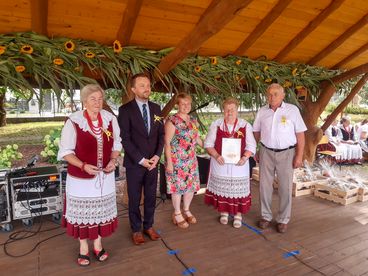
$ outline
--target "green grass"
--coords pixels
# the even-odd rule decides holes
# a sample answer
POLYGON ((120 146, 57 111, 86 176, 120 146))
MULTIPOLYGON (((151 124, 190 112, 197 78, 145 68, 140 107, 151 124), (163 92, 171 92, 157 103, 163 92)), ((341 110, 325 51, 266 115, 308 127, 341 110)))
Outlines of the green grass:
POLYGON ((0 145, 12 144, 15 143, 20 145, 29 144, 42 144, 43 137, 48 134, 50 130, 58 127, 62 127, 64 123, 62 122, 31 122, 33 123, 9 124, 4 127, 0 127, 0 145))

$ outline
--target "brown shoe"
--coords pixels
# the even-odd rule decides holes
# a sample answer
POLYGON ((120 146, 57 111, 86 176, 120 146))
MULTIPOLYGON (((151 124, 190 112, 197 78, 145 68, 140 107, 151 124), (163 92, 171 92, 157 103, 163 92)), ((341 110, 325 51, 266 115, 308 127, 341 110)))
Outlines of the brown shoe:
POLYGON ((183 216, 188 223, 191 224, 196 224, 197 222, 196 216, 195 218, 191 213, 191 216, 187 216, 189 215, 187 214, 191 212, 188 210, 184 210, 183 215, 183 216))
POLYGON ((259 222, 259 224, 258 222, 259 228, 264 229, 268 228, 270 224, 270 221, 268 221, 262 218, 259 222))
POLYGON ((155 241, 161 239, 161 237, 152 227, 146 230, 144 230, 144 234, 148 235, 151 240, 155 241))
POLYGON ((176 214, 175 215, 175 211, 172 215, 172 220, 174 225, 176 225, 180 228, 185 229, 189 227, 189 225, 187 221, 186 221, 182 215, 182 213, 176 214), (178 216, 182 216, 183 220, 182 221, 178 221, 177 222, 176 217, 180 217, 178 216))
POLYGON ((136 245, 140 245, 145 243, 145 241, 142 233, 140 232, 134 232, 132 235, 132 239, 134 244, 136 245))
POLYGON ((277 231, 280 233, 285 233, 287 230, 287 224, 282 223, 278 223, 277 226, 277 231))

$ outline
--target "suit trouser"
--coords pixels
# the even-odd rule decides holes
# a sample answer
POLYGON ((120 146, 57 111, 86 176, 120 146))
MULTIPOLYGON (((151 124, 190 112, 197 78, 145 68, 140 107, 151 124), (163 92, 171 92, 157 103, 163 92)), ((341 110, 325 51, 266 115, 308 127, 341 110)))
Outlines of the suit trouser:
POLYGON ((157 181, 158 173, 158 169, 156 168, 150 171, 143 167, 138 167, 134 168, 126 168, 127 187, 129 203, 129 217, 131 228, 133 232, 138 232, 142 230, 142 218, 140 210, 140 204, 142 192, 142 187, 144 192, 144 208, 143 229, 146 230, 152 227, 154 220, 154 215, 156 200, 157 181))
POLYGON ((295 153, 295 148, 279 152, 272 151, 261 146, 260 151, 259 173, 260 175, 260 191, 261 213, 262 218, 268 221, 272 221, 273 216, 272 213, 272 205, 273 183, 276 171, 278 181, 279 211, 276 220, 279 223, 283 223, 287 224, 290 220, 292 203, 293 168, 293 160, 295 153))

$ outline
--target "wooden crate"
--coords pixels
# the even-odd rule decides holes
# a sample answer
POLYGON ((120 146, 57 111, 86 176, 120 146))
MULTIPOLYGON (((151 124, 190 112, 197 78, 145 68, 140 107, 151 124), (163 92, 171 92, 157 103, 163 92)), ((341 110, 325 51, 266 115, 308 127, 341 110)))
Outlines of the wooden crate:
POLYGON ((321 177, 321 179, 310 181, 303 182, 297 181, 294 180, 292 193, 294 197, 309 195, 314 193, 315 185, 316 184, 318 183, 323 185, 326 184, 327 184, 327 179, 321 177))
POLYGON ((358 201, 358 188, 354 188, 347 191, 340 190, 320 183, 316 183, 315 185, 314 196, 331 201, 337 203, 344 205, 347 205, 358 201))
POLYGON ((358 191, 358 201, 363 202, 367 201, 368 199, 368 188, 359 188, 358 191))

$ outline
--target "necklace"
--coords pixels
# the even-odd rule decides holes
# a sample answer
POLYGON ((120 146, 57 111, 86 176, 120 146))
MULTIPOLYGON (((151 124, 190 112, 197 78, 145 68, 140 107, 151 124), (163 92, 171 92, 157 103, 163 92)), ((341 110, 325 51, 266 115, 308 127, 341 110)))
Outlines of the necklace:
POLYGON ((89 126, 93 134, 97 135, 97 136, 101 134, 102 128, 102 118, 100 113, 98 113, 97 117, 98 123, 97 127, 93 124, 91 119, 87 111, 85 109, 84 114, 84 116, 87 120, 89 126))
POLYGON ((237 126, 238 119, 236 119, 234 124, 233 127, 232 131, 230 132, 227 124, 225 120, 224 121, 224 126, 225 130, 224 128, 225 131, 229 137, 233 137, 235 132, 236 124, 237 126))

